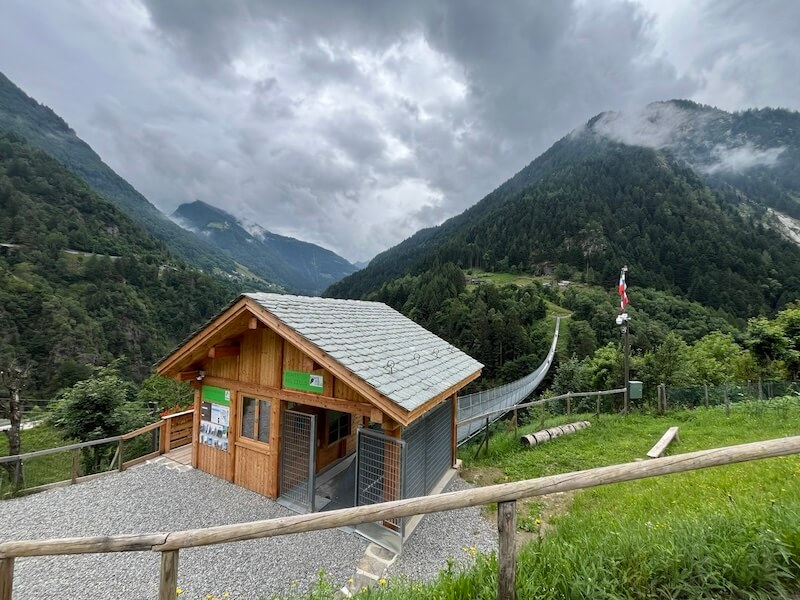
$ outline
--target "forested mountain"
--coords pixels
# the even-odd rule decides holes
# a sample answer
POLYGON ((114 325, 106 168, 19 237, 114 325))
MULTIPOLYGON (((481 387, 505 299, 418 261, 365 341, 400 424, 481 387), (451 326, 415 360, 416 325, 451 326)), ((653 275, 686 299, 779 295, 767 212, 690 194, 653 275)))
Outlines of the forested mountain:
POLYGON ((157 239, 163 241, 172 253, 192 265, 208 271, 217 270, 233 276, 239 271, 234 260, 205 240, 183 229, 171 221, 126 181, 105 164, 89 145, 79 138, 66 122, 53 111, 28 96, 0 72, 0 132, 4 131, 19 134, 31 144, 58 160, 70 171, 81 178, 98 193, 115 204, 138 222, 157 239))
POLYGON ((14 134, 0 133, 0 332, 0 363, 6 364, 11 357, 35 366, 27 394, 49 394, 90 374, 85 364, 105 364, 118 356, 127 356, 125 368, 128 375, 139 378, 149 373, 151 365, 191 331, 223 307, 239 291, 233 284, 184 266, 170 255, 164 242, 157 240, 117 207, 101 197, 55 159, 34 148, 14 134))
POLYGON ((318 294, 331 284, 356 271, 356 267, 340 256, 331 251, 316 245, 289 237, 278 235, 257 226, 246 229, 235 217, 220 209, 198 200, 194 202, 180 205, 172 216, 175 221, 190 230, 205 236, 218 247, 227 252, 236 260, 254 272, 291 290, 308 294, 318 294))
POLYGON ((783 111, 750 111, 732 116, 725 127, 709 117, 688 118, 683 113, 702 115, 714 109, 680 101, 665 104, 671 119, 644 117, 643 125, 602 114, 563 139, 475 206, 440 226, 422 231, 372 260, 369 266, 329 288, 327 295, 361 297, 405 273, 420 274, 438 263, 451 262, 464 268, 535 273, 547 264, 557 264, 585 273, 586 282, 609 285, 625 263, 637 285, 658 289, 713 307, 740 318, 780 308, 800 294, 800 249, 769 228, 767 206, 791 212, 781 204, 797 197, 796 164, 785 163, 800 149, 794 124, 799 115, 783 111), (766 177, 786 193, 783 199, 767 194, 766 177), (707 130, 718 134, 716 139, 705 142, 699 123, 708 123, 707 130), (698 159, 704 146, 710 159, 701 165, 698 159), (745 183, 760 194, 744 192, 745 183), (622 140, 641 142, 635 146, 622 140))

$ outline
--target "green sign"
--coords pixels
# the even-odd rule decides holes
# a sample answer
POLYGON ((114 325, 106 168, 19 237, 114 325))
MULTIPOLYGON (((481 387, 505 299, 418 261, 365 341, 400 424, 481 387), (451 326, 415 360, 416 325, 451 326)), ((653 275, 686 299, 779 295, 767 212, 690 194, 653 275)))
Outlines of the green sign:
POLYGON ((226 390, 221 388, 211 386, 203 385, 201 395, 203 401, 227 406, 230 405, 230 390, 226 390))
POLYGON ((286 370, 283 374, 283 387, 287 389, 292 389, 319 394, 323 394, 323 375, 304 372, 286 370))

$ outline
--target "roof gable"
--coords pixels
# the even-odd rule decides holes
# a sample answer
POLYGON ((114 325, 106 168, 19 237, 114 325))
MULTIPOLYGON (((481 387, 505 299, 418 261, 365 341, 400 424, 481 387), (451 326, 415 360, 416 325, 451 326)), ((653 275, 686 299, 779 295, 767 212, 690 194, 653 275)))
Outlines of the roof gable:
POLYGON ((416 409, 462 382, 473 379, 479 374, 483 365, 447 342, 383 303, 262 293, 244 294, 391 401, 409 412, 416 409))

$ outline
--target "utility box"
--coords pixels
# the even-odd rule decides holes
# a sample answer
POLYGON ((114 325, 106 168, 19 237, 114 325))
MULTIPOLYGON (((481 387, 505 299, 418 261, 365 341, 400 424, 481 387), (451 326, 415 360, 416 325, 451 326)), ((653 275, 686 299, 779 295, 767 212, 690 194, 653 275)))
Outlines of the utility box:
POLYGON ((635 381, 631 380, 629 383, 629 399, 636 400, 641 399, 643 390, 641 381, 635 381))

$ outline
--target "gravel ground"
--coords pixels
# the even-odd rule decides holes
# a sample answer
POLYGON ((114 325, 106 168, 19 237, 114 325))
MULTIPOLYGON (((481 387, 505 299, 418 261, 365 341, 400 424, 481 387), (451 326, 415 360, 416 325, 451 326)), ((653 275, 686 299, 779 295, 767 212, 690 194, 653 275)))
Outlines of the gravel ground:
MULTIPOLYGON (((154 465, 145 466, 75 486, 56 489, 18 499, 0 502, 0 539, 6 540, 168 531, 286 516, 292 513, 269 499, 197 470, 181 473, 154 465)), ((305 590, 315 581, 320 567, 340 586, 352 575, 368 544, 359 537, 336 529, 180 551, 179 586, 183 591, 181 599, 205 598, 208 593, 220 597, 227 591, 231 598, 256 599, 305 590)), ((14 578, 14 600, 32 600, 58 598, 97 600, 110 599, 149 599, 157 597, 160 558, 156 552, 127 553, 17 559, 14 578)))
MULTIPOLYGON (((471 561, 468 550, 472 547, 479 551, 490 552, 497 549, 497 527, 482 515, 480 507, 465 509, 426 515, 405 544, 401 555, 389 570, 389 577, 401 576, 416 581, 430 581, 443 569, 447 567, 448 559, 453 558, 458 565, 467 566, 471 561)), ((457 476, 444 491, 469 490, 472 486, 457 476)))

